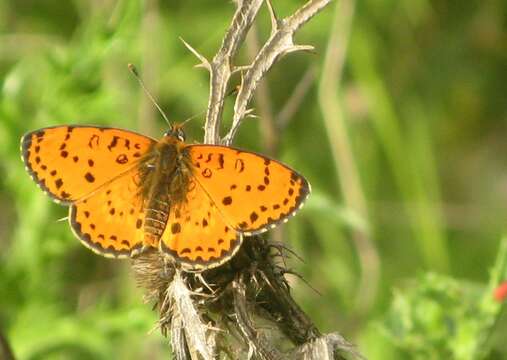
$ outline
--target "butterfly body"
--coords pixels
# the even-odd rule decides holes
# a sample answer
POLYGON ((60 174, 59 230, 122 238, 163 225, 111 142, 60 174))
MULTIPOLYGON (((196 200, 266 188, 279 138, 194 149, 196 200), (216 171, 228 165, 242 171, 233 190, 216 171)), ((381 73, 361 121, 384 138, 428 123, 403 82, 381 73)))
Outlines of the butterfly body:
POLYGON ((141 160, 139 168, 140 172, 139 196, 145 207, 144 228, 145 235, 144 246, 153 246, 157 244, 166 226, 171 208, 183 202, 187 192, 191 173, 191 168, 188 157, 185 153, 185 144, 181 141, 171 135, 165 135, 141 160))
POLYGON ((69 222, 74 233, 85 245, 101 255, 118 258, 135 256, 149 248, 157 248, 186 269, 206 269, 218 266, 232 257, 240 247, 244 236, 261 233, 285 221, 300 208, 310 191, 309 185, 303 177, 285 165, 261 155, 226 146, 190 144, 184 143, 184 133, 180 127, 173 126, 159 141, 127 130, 89 126, 61 126, 42 129, 26 134, 21 141, 22 158, 29 173, 42 190, 58 202, 69 206, 69 222))

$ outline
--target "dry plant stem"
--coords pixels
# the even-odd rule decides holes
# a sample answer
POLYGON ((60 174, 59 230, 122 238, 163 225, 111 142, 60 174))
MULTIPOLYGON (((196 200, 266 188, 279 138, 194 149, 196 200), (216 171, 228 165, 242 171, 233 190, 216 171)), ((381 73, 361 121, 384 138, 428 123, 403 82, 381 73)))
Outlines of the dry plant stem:
MULTIPOLYGON (((171 318, 167 320, 172 324, 171 335, 177 336, 176 340, 173 339, 173 346, 176 346, 176 353, 182 356, 187 350, 181 350, 180 346, 186 346, 182 349, 187 349, 192 359, 197 359, 199 356, 206 360, 212 360, 214 356, 216 346, 215 346, 213 333, 208 330, 207 326, 203 324, 198 310, 195 305, 192 295, 184 281, 182 274, 178 269, 167 290, 166 298, 161 308, 165 308, 169 303, 170 309, 167 313, 171 318), (172 320, 175 320, 175 325, 172 320)), ((165 322, 165 319, 160 320, 165 322)))
POLYGON ((281 274, 275 274, 271 267, 265 266, 263 274, 264 279, 270 286, 268 292, 272 301, 263 306, 270 314, 276 314, 277 318, 281 319, 279 325, 284 333, 296 344, 302 344, 317 338, 321 335, 319 331, 305 313, 299 307, 290 294, 288 285, 284 282, 281 274))
MULTIPOLYGON (((263 150, 265 154, 276 157, 276 151, 279 138, 277 134, 274 117, 271 98, 271 92, 267 81, 261 81, 256 92, 256 102, 258 109, 260 126, 261 140, 263 144, 263 150)), ((253 59, 260 50, 258 35, 255 23, 246 39, 246 46, 249 57, 253 59)), ((277 227, 270 232, 271 238, 275 241, 282 241, 283 237, 283 228, 277 227)))
MULTIPOLYGON (((256 92, 256 102, 258 107, 260 127, 261 136, 263 144, 263 148, 266 153, 272 156, 275 155, 274 150, 277 137, 276 136, 276 131, 273 114, 270 88, 266 81, 261 81, 256 92)), ((254 23, 251 31, 246 39, 246 46, 249 57, 253 59, 260 50, 257 28, 254 23)))
POLYGON ((181 317, 174 315, 171 320, 170 333, 171 346, 173 350, 173 354, 176 360, 183 360, 192 359, 188 349, 188 345, 186 341, 185 333, 184 328, 184 324, 181 317))
POLYGON ((297 45, 294 42, 294 34, 299 28, 330 3, 331 0, 313 0, 309 1, 292 15, 281 20, 277 19, 270 1, 266 0, 270 11, 272 23, 272 31, 271 35, 247 70, 243 77, 241 86, 235 101, 233 121, 231 128, 223 140, 224 144, 229 145, 231 144, 241 122, 248 113, 248 105, 257 86, 262 77, 266 74, 276 61, 286 54, 301 50, 313 50, 313 46, 297 45))
POLYGON ((309 342, 295 349, 292 353, 292 358, 298 359, 311 360, 315 359, 324 360, 343 359, 339 353, 341 351, 348 353, 353 357, 357 359, 366 360, 363 356, 357 352, 355 348, 348 343, 342 336, 337 333, 330 333, 309 342))
POLYGON ((206 67, 210 73, 210 94, 206 116, 204 143, 218 144, 220 139, 219 131, 227 87, 230 77, 234 70, 232 63, 234 57, 243 41, 255 18, 263 0, 238 0, 238 5, 231 24, 225 35, 219 50, 213 59, 210 63, 201 56, 197 54, 202 62, 202 66, 206 67))
MULTIPOLYGON (((331 36, 328 45, 320 83, 319 96, 320 103, 331 146, 336 169, 340 169, 339 174, 341 190, 348 208, 352 209, 364 218, 368 219, 368 212, 365 198, 361 187, 361 183, 351 147, 344 113, 338 101, 339 97, 337 86, 341 81, 343 66, 345 60, 349 35, 355 7, 355 0, 342 0, 337 3, 331 36)), ((379 260, 375 247, 370 238, 369 231, 356 230, 352 237, 357 249, 361 268, 361 277, 357 292, 357 311, 361 313, 366 312, 373 302, 377 290, 379 275, 379 260)))
POLYGON ((246 294, 246 286, 241 275, 239 275, 232 285, 233 289, 234 309, 235 314, 239 328, 244 340, 248 345, 252 353, 257 355, 261 360, 277 360, 283 358, 281 353, 271 345, 267 338, 261 333, 256 330, 250 318, 246 294))

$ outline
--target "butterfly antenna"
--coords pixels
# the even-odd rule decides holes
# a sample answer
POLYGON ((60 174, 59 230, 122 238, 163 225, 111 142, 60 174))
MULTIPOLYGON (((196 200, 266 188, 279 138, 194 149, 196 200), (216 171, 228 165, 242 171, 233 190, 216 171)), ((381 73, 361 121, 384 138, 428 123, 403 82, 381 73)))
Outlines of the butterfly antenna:
POLYGON ((200 116, 206 112, 206 110, 204 110, 184 120, 180 125, 181 126, 185 125, 185 124, 191 120, 195 119, 196 117, 200 116))
MULTIPOLYGON (((184 125, 191 120, 195 119, 196 117, 200 116, 206 112, 206 110, 203 110, 198 113, 188 118, 181 123, 180 126, 182 126, 184 125)), ((225 95, 228 97, 235 94, 239 91, 239 86, 237 86, 225 95)))
POLYGON ((135 77, 146 94, 151 101, 156 107, 162 116, 169 125, 171 128, 172 126, 171 122, 168 119, 165 113, 155 100, 154 98, 148 90, 138 72, 136 67, 132 64, 130 63, 129 62, 128 67, 131 72, 135 77))

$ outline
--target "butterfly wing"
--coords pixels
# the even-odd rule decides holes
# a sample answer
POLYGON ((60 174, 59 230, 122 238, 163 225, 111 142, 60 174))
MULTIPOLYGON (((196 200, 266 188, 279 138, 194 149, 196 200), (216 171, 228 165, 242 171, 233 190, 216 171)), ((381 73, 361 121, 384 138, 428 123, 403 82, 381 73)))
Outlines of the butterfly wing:
POLYGON ((105 128, 86 126, 60 126, 41 129, 24 135, 21 140, 21 154, 27 170, 35 182, 52 198, 58 202, 69 204, 89 193, 131 168, 157 141, 150 138, 130 131, 111 128, 105 128))
POLYGON ((215 204, 227 223, 235 229, 246 235, 259 234, 285 221, 299 209, 310 192, 310 186, 305 178, 287 166, 281 163, 258 154, 243 151, 229 147, 209 145, 192 145, 187 148, 189 158, 194 168, 193 175, 215 204))
POLYGON ((134 168, 116 179, 102 186, 90 195, 71 204, 69 214, 69 223, 75 235, 82 241, 84 245, 101 255, 116 258, 125 258, 139 253, 144 245, 143 241, 145 234, 143 229, 144 213, 144 207, 142 195, 140 191, 140 176, 138 168, 134 168))
POLYGON ((161 250, 175 259, 185 267, 195 269, 213 268, 220 265, 232 257, 240 247, 243 236, 226 223, 223 216, 213 201, 195 179, 190 180, 185 200, 179 204, 172 205, 166 228, 161 237, 160 246, 161 250))

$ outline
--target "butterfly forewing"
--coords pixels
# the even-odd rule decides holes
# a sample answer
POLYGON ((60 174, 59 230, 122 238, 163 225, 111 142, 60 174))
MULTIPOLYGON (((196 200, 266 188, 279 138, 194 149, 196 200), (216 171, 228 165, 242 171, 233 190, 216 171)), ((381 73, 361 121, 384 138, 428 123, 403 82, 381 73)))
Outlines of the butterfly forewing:
POLYGON ((214 202, 227 223, 239 231, 248 235, 262 232, 284 221, 299 209, 310 192, 309 184, 303 177, 285 165, 279 162, 254 153, 243 151, 229 147, 208 145, 192 145, 187 148, 193 167, 193 175, 214 202))
POLYGON ((21 148, 22 158, 28 171, 36 183, 56 201, 70 203, 83 197, 133 167, 139 160, 154 144, 155 140, 133 132, 111 128, 103 128, 87 126, 62 126, 41 129, 24 135, 21 141, 21 148))

